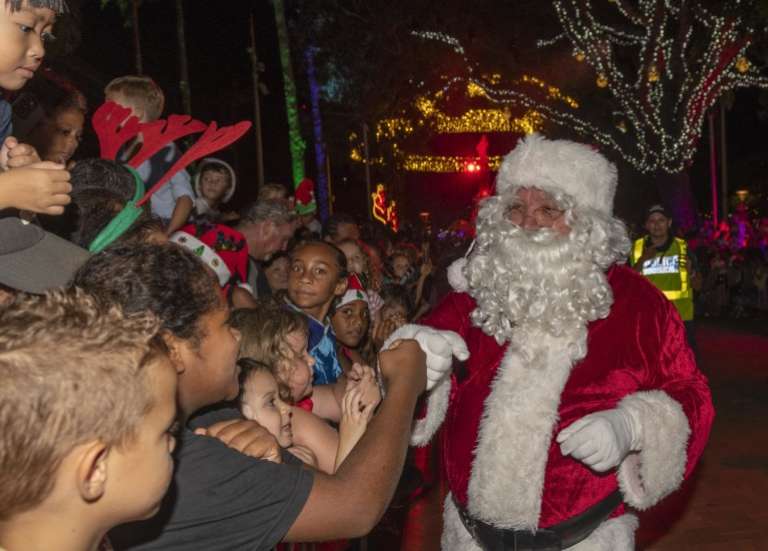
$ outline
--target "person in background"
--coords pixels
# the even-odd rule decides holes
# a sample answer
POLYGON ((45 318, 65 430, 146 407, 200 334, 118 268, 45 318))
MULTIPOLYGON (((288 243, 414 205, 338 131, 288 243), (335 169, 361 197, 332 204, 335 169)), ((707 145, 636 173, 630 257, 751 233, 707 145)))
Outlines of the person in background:
POLYGON ((261 269, 258 274, 257 287, 257 296, 261 297, 265 297, 276 294, 287 289, 288 285, 289 258, 286 252, 280 251, 261 264, 261 269))
MULTIPOLYGON (((129 75, 113 79, 105 89, 105 99, 130 109, 140 122, 145 123, 157 120, 162 116, 165 104, 165 96, 159 86, 150 77, 129 75)), ((174 174, 170 181, 151 196, 151 213, 163 221, 168 235, 180 229, 187 221, 193 210, 195 197, 190 182, 190 177, 185 169, 174 174)), ((162 150, 139 166, 136 170, 144 181, 146 189, 150 189, 171 167, 181 155, 175 143, 171 143, 162 150)), ((127 145, 120 154, 122 160, 128 160, 140 143, 140 137, 127 145)))
POLYGON ((277 252, 286 250, 288 243, 294 232, 294 214, 285 203, 278 201, 265 201, 253 203, 244 210, 236 228, 245 238, 248 244, 249 262, 247 283, 255 292, 258 288, 259 262, 267 261, 277 252))
POLYGON ((19 98, 14 101, 14 127, 18 137, 36 149, 41 159, 45 161, 51 161, 71 168, 71 160, 82 140, 87 108, 85 97, 78 91, 70 86, 60 85, 45 76, 32 81, 19 98))
POLYGON ((699 287, 699 275, 685 239, 674 237, 671 232, 673 220, 662 205, 654 205, 648 209, 645 222, 647 234, 634 242, 631 255, 631 265, 638 272, 642 274, 674 304, 684 323, 689 344, 695 349, 695 338, 693 326, 694 314, 694 287, 699 287))
POLYGON ((325 240, 335 244, 348 239, 356 240, 360 240, 360 229, 354 217, 344 213, 334 213, 327 221, 325 225, 323 235, 325 240))
POLYGON ((237 178, 234 170, 229 164, 222 160, 210 157, 201 161, 199 168, 194 178, 194 186, 197 197, 194 202, 196 218, 206 218, 213 222, 231 222, 239 218, 236 212, 222 212, 221 206, 230 201, 236 190, 237 178))

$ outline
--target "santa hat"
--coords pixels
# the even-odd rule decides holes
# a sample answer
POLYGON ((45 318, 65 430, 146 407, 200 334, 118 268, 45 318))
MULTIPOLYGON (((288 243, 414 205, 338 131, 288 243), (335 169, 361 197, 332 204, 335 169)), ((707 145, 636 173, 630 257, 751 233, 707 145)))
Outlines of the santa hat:
POLYGON ((565 140, 548 140, 540 134, 534 133, 522 139, 519 143, 503 160, 496 179, 496 194, 501 194, 513 187, 534 187, 550 193, 564 192, 571 196, 579 207, 594 209, 606 215, 612 215, 614 197, 617 183, 617 168, 597 151, 588 145, 565 140))
POLYGON ((347 281, 348 282, 347 289, 340 299, 336 307, 338 309, 347 304, 358 300, 363 301, 369 304, 368 296, 357 274, 352 273, 348 276, 347 281))
POLYGON ((247 244, 243 235, 239 232, 227 226, 206 222, 195 224, 190 224, 171 235, 170 240, 184 247, 197 256, 216 273, 220 286, 224 288, 233 282, 242 287, 247 277, 248 255, 247 244))
POLYGON ((301 181, 294 194, 296 201, 295 209, 298 215, 303 215, 313 213, 318 209, 315 201, 314 188, 314 183, 310 178, 306 178, 301 181))

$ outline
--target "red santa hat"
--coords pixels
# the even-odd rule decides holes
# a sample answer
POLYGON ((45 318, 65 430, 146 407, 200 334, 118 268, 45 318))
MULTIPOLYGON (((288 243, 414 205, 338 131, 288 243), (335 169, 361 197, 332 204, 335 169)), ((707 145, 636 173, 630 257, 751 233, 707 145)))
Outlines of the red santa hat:
POLYGON ((615 166, 591 146, 566 140, 549 140, 540 134, 534 133, 523 138, 518 144, 503 160, 496 179, 496 193, 500 195, 511 188, 522 187, 534 187, 550 193, 564 192, 571 196, 579 207, 593 209, 610 216, 613 210, 613 201, 617 184, 617 171, 615 166))
POLYGON ((345 305, 358 300, 363 301, 370 306, 368 296, 357 274, 352 273, 348 277, 347 281, 348 283, 346 292, 342 295, 336 307, 338 309, 345 305))
POLYGON ((214 271, 222 288, 226 288, 231 282, 243 287, 247 278, 248 254, 248 248, 244 236, 239 232, 227 226, 206 222, 195 224, 190 224, 171 235, 170 240, 184 247, 200 258, 206 265, 214 271))
POLYGON ((304 178, 294 192, 296 203, 295 209, 298 215, 303 215, 313 213, 318 209, 315 201, 314 186, 314 182, 308 178, 304 178))

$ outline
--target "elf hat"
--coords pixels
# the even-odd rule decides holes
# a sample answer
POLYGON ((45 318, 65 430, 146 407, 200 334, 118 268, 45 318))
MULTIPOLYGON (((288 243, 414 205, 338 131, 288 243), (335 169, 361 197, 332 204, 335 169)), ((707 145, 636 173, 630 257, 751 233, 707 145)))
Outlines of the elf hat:
POLYGON ((338 309, 354 301, 363 301, 369 304, 368 296, 357 274, 353 273, 348 276, 347 282, 348 281, 347 289, 340 299, 336 307, 338 309))
POLYGON ((219 224, 204 222, 196 224, 189 224, 173 234, 169 240, 186 248, 201 259, 205 264, 215 272, 221 287, 225 288, 231 283, 241 284, 247 280, 248 252, 247 244, 243 235, 230 227, 219 224))
POLYGON ((297 214, 302 215, 311 214, 317 210, 317 206, 315 201, 314 186, 314 182, 308 178, 304 178, 294 192, 296 203, 295 209, 297 214))
POLYGON ((606 215, 612 215, 614 197, 617 184, 617 168, 597 151, 588 145, 565 140, 548 140, 540 134, 534 133, 523 138, 514 149, 503 160, 496 179, 496 192, 499 196, 508 190, 520 187, 536 188, 549 193, 566 193, 574 199, 578 207, 594 209, 606 215))

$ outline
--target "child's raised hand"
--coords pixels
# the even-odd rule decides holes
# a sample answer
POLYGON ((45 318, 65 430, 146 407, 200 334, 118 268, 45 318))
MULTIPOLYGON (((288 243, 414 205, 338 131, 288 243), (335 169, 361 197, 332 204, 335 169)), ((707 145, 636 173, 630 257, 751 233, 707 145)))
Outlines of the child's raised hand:
POLYGON ((35 163, 39 163, 41 160, 35 148, 28 144, 19 143, 15 137, 10 136, 5 139, 0 150, 0 167, 4 170, 25 167, 35 163))
POLYGON ((381 393, 376 378, 374 370, 369 366, 357 364, 353 364, 352 370, 349 372, 346 390, 348 392, 353 389, 358 389, 362 393, 360 398, 362 407, 372 407, 372 412, 377 407, 381 400, 381 393))
POLYGON ((0 208, 14 207, 23 210, 52 215, 58 215, 64 213, 64 207, 71 202, 70 193, 72 189, 70 182, 70 173, 61 165, 47 161, 35 163, 23 168, 16 168, 0 174, 0 208))
POLYGON ((342 401, 342 414, 339 427, 340 439, 348 438, 356 442, 364 433, 368 423, 372 416, 375 408, 373 404, 363 405, 363 389, 359 386, 346 391, 342 401))

